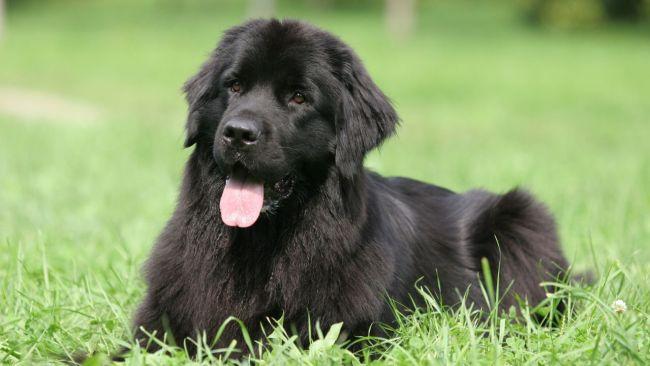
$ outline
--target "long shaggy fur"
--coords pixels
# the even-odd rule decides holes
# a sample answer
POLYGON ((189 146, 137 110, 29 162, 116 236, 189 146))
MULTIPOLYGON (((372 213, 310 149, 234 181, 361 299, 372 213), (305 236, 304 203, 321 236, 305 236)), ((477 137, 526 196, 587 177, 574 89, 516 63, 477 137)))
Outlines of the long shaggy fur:
MULTIPOLYGON (((500 289, 510 288, 503 301, 504 306, 514 305, 519 297, 534 305, 542 300, 547 290, 538 284, 561 276, 569 267, 559 248, 554 221, 546 208, 525 191, 515 190, 499 195, 480 190, 460 193, 406 178, 386 178, 363 169, 363 157, 394 132, 399 118, 388 100, 371 79, 356 54, 338 38, 309 25, 297 21, 257 20, 230 29, 200 71, 185 84, 189 108, 186 147, 195 146, 186 166, 177 207, 155 245, 146 266, 147 292, 134 318, 135 338, 146 345, 148 338, 143 329, 160 337, 166 333, 179 343, 204 331, 211 337, 230 315, 242 320, 253 338, 261 339, 265 319, 284 317, 285 323, 306 342, 310 325, 318 321, 323 329, 340 321, 351 335, 367 335, 371 324, 393 320, 387 297, 407 305, 415 295, 415 282, 428 287, 442 302, 452 307, 460 301, 459 294, 466 294, 469 302, 483 309, 486 305, 480 289, 481 258, 487 258, 493 270, 498 271, 500 289), (220 219, 219 198, 224 188, 228 158, 218 140, 220 122, 243 110, 267 122, 271 140, 258 155, 247 157, 246 164, 265 178, 290 174, 295 182, 291 195, 247 229, 225 226, 220 219), (281 102, 283 86, 289 79, 298 81, 311 91, 309 105, 287 108, 281 102), (245 99, 226 95, 222 80, 230 73, 236 73, 252 99, 246 108, 237 105, 245 99)), ((228 327, 216 346, 228 345, 233 338, 243 345, 239 329, 235 325, 228 327)), ((153 342, 148 350, 159 348, 153 342)))

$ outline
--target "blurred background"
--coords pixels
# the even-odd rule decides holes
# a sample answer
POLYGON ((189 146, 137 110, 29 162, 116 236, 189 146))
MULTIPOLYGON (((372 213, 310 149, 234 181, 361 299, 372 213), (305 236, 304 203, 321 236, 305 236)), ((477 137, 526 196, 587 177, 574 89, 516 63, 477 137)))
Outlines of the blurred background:
POLYGON ((646 0, 520 0, 516 1, 370 0, 251 0, 247 1, 167 0, 3 0, 0 45, 0 235, 11 244, 33 245, 35 239, 48 242, 64 264, 72 251, 110 262, 116 239, 140 260, 173 207, 182 166, 188 152, 181 149, 186 107, 179 87, 196 70, 226 29, 250 17, 271 16, 305 19, 338 35, 358 51, 376 81, 393 100, 403 120, 399 135, 366 160, 368 166, 385 174, 408 175, 460 191, 479 186, 499 191, 521 184, 540 194, 558 216, 569 255, 586 252, 592 243, 615 257, 635 258, 632 243, 648 242, 649 223, 647 213, 650 206, 649 172, 650 104, 650 3, 646 0), (107 243, 107 252, 96 250, 107 243))
POLYGON ((366 165, 384 174, 409 176, 460 191, 480 187, 503 192, 518 184, 531 190, 547 203, 557 219, 565 253, 579 269, 590 268, 599 273, 613 263, 641 290, 623 295, 628 304, 646 304, 650 288, 650 9, 649 0, 384 0, 251 0, 247 1, 167 0, 0 0, 0 305, 0 362, 27 360, 32 356, 81 349, 114 349, 128 331, 130 315, 143 290, 140 268, 156 236, 173 210, 184 162, 191 151, 181 149, 186 108, 180 89, 183 82, 199 68, 225 29, 250 17, 271 16, 305 19, 336 34, 355 48, 377 83, 392 99, 403 121, 397 136, 367 158, 366 165))
MULTIPOLYGON (((409 176, 460 191, 481 186, 501 193, 517 185, 527 187, 547 202, 557 218, 566 254, 580 269, 619 260, 641 284, 650 262, 650 4, 649 0, 520 0, 516 1, 442 0, 276 0, 224 1, 181 0, 0 0, 0 238, 0 276, 3 280, 0 303, 16 304, 4 310, 6 319, 24 319, 33 303, 28 296, 8 295, 10 283, 23 294, 47 292, 57 301, 77 309, 75 290, 83 277, 124 306, 124 319, 141 291, 139 267, 173 208, 185 159, 190 151, 181 149, 186 108, 180 89, 183 82, 198 69, 225 29, 255 15, 304 19, 336 34, 355 48, 377 83, 392 99, 403 121, 397 137, 367 158, 366 165, 384 174, 409 176)), ((103 305, 110 323, 113 305, 103 305)), ((94 299, 83 306, 95 307, 94 299)))

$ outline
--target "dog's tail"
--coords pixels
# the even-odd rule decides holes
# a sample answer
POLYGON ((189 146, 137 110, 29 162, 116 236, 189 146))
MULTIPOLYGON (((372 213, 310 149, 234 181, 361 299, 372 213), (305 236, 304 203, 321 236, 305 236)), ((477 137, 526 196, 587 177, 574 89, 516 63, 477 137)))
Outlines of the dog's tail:
POLYGON ((577 285, 585 285, 590 286, 596 283, 597 277, 592 270, 576 272, 570 272, 569 265, 565 259, 560 248, 555 221, 547 208, 526 191, 521 189, 514 189, 503 195, 491 195, 486 197, 484 203, 485 208, 475 221, 475 228, 472 232, 473 243, 479 243, 476 254, 478 259, 485 256, 492 264, 503 263, 504 259, 518 260, 521 264, 528 262, 529 269, 542 264, 546 271, 544 281, 562 280, 577 285), (504 258, 505 254, 511 258, 504 258))
MULTIPOLYGON (((466 193, 467 200, 474 203, 470 211, 471 215, 467 229, 470 253, 475 266, 480 271, 482 258, 488 259, 494 280, 499 279, 499 288, 510 288, 511 293, 528 296, 529 302, 538 303, 553 289, 543 289, 538 285, 543 282, 553 282, 560 279, 566 279, 569 266, 560 249, 554 219, 545 206, 524 190, 514 189, 502 195, 497 195, 478 190, 466 193)), ((504 305, 514 304, 512 296, 504 305)))

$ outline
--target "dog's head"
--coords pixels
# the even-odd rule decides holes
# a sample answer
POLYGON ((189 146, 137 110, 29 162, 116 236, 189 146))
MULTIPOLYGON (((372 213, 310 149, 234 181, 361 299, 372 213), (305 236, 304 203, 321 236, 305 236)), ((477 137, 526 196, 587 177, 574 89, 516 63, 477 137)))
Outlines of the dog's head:
POLYGON ((247 227, 254 224, 262 210, 278 205, 292 194, 296 182, 307 176, 335 168, 342 179, 352 180, 361 171, 365 154, 394 132, 398 118, 391 104, 371 79, 356 54, 335 36, 298 21, 257 20, 229 29, 216 49, 197 74, 187 81, 184 88, 189 106, 185 147, 197 144, 197 149, 209 149, 226 184, 220 202, 222 220, 229 226, 247 227))

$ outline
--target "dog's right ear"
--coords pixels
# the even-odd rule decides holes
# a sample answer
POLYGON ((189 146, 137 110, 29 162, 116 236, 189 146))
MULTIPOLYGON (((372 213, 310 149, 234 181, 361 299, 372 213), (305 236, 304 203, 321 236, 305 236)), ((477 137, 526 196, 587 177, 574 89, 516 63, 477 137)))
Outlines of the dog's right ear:
POLYGON ((220 87, 219 82, 220 76, 226 68, 228 64, 227 60, 235 51, 236 42, 247 32, 254 28, 262 26, 269 21, 258 19, 231 28, 227 30, 216 48, 212 53, 209 58, 201 67, 198 73, 185 82, 183 88, 188 104, 188 118, 186 124, 186 138, 184 143, 184 147, 190 147, 198 142, 202 128, 201 113, 202 108, 210 101, 218 97, 220 87))
POLYGON ((183 88, 188 106, 188 116, 186 124, 186 138, 184 144, 185 149, 197 143, 199 135, 201 129, 200 112, 205 103, 218 96, 218 76, 221 72, 218 60, 218 55, 219 48, 218 48, 202 66, 198 73, 185 82, 183 88))

